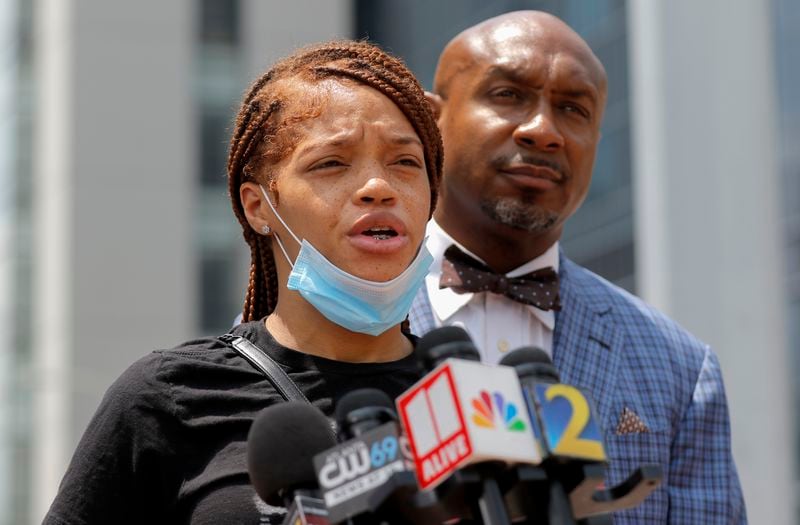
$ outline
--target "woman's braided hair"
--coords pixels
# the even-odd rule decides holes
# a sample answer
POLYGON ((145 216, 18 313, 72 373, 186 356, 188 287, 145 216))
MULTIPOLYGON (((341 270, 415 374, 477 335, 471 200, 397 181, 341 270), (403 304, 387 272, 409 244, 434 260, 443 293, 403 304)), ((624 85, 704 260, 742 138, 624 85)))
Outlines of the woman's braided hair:
POLYGON ((274 165, 287 155, 293 145, 292 124, 314 116, 314 111, 292 116, 286 114, 304 101, 290 97, 291 91, 284 88, 294 80, 312 84, 328 79, 362 84, 377 90, 392 101, 409 120, 422 142, 431 195, 431 212, 435 205, 442 166, 443 153, 442 142, 433 113, 417 80, 400 59, 393 57, 374 45, 358 41, 340 41, 320 44, 304 48, 278 62, 252 85, 246 94, 236 120, 227 163, 229 192, 234 212, 243 228, 243 235, 251 250, 251 262, 248 287, 243 308, 243 322, 259 319, 271 313, 277 304, 278 292, 277 274, 270 238, 256 233, 247 222, 239 195, 239 188, 243 182, 257 182, 254 175, 265 166, 274 165))

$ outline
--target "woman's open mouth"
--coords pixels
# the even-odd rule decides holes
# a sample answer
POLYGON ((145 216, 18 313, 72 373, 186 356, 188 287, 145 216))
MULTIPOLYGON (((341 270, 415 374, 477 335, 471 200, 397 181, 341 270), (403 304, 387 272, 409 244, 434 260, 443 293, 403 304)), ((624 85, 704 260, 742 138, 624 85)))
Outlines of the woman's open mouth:
POLYGON ((399 234, 394 229, 388 226, 376 226, 362 232, 362 235, 368 236, 373 238, 377 240, 385 240, 390 239, 397 236, 399 234))
POLYGON ((349 238, 351 242, 358 250, 372 254, 389 254, 402 249, 410 242, 405 231, 406 226, 400 219, 390 212, 373 212, 361 216, 353 225, 349 233, 349 238))

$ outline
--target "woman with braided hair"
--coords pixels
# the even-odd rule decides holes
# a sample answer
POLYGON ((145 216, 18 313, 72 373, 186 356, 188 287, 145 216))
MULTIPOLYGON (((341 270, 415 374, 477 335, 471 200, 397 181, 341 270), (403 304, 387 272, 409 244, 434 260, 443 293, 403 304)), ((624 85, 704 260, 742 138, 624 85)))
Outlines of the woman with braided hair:
POLYGON ((402 62, 368 43, 344 41, 307 47, 278 62, 247 92, 235 123, 227 166, 232 205, 251 251, 250 277, 243 308, 243 323, 222 337, 197 339, 172 349, 153 352, 130 367, 109 389, 80 443, 45 522, 49 524, 162 523, 279 523, 283 512, 260 501, 250 484, 245 461, 245 448, 249 427, 260 409, 285 400, 270 380, 239 353, 241 344, 251 343, 274 360, 312 404, 330 416, 338 399, 351 390, 368 387, 379 388, 394 398, 418 379, 411 338, 401 328, 412 299, 427 273, 431 258, 423 244, 425 228, 435 203, 442 160, 442 145, 435 121, 419 84, 402 62))

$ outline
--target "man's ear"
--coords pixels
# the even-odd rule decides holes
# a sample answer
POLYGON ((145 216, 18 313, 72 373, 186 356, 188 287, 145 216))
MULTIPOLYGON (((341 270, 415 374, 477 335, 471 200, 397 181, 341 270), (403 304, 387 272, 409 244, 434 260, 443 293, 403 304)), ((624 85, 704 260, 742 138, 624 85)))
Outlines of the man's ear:
POLYGON ((438 121, 441 115, 442 109, 442 105, 443 101, 441 97, 437 94, 425 90, 425 96, 431 108, 435 118, 438 121))

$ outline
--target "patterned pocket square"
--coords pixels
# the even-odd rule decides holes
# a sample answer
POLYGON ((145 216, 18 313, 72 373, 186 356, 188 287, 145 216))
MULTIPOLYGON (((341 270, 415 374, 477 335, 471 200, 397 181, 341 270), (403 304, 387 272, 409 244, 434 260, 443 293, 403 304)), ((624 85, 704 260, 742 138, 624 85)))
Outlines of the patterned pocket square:
POLYGON ((620 416, 616 429, 616 434, 620 435, 642 433, 650 432, 647 426, 634 411, 625 406, 620 416))

